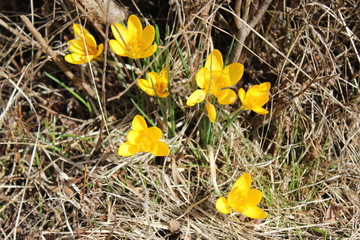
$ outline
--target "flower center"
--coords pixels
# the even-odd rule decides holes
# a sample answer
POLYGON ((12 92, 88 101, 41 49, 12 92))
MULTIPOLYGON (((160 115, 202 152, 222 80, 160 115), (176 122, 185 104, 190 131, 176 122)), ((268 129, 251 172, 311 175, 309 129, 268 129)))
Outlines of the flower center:
POLYGON ((153 143, 152 139, 145 135, 142 135, 137 144, 138 150, 141 152, 150 152, 151 148, 154 143, 153 143))
POLYGON ((137 40, 139 39, 134 39, 128 44, 129 46, 128 45, 129 50, 128 48, 129 55, 133 56, 135 58, 140 58, 141 56, 142 49, 142 45, 141 41, 137 40))
POLYGON ((221 83, 219 83, 219 77, 221 76, 221 72, 217 71, 211 71, 210 80, 209 78, 209 83, 208 85, 210 94, 214 95, 221 87, 222 89, 221 83))
POLYGON ((163 93, 165 91, 166 87, 164 83, 160 82, 161 83, 157 82, 155 85, 155 89, 157 93, 163 93))

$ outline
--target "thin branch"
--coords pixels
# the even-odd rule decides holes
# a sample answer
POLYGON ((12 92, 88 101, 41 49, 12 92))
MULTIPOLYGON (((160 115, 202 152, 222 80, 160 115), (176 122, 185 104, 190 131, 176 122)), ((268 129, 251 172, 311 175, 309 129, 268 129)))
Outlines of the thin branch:
MULTIPOLYGON (((244 24, 240 21, 239 16, 240 18, 240 13, 242 0, 237 0, 235 4, 235 13, 236 15, 235 20, 235 24, 238 29, 237 36, 238 41, 236 41, 233 53, 233 57, 232 58, 234 62, 238 62, 239 61, 246 38, 250 32, 250 28, 249 28, 244 24)), ((249 12, 250 6, 250 1, 247 0, 246 2, 243 19, 252 28, 259 22, 265 13, 269 6, 272 0, 265 0, 264 2, 257 11, 253 18, 248 22, 247 20, 249 12)))

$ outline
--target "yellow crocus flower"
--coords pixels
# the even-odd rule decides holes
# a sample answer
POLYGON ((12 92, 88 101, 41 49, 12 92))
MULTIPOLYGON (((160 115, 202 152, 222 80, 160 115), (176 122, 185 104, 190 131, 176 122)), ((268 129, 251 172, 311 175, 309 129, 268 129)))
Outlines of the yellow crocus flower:
POLYGON ((235 183, 227 198, 221 196, 216 202, 216 209, 220 212, 225 214, 229 214, 232 208, 235 212, 239 212, 248 217, 256 219, 262 219, 267 217, 267 213, 257 206, 262 198, 262 192, 256 189, 249 189, 252 181, 251 175, 248 173, 244 173, 235 183))
POLYGON ((191 94, 186 102, 187 106, 192 106, 205 100, 206 100, 206 107, 209 118, 211 122, 215 122, 216 118, 216 112, 215 108, 211 102, 211 96, 215 96, 220 104, 226 105, 227 104, 232 104, 236 99, 236 93, 232 90, 228 88, 237 83, 241 78, 243 74, 244 70, 244 66, 239 63, 233 63, 229 65, 224 68, 223 59, 221 52, 216 49, 211 52, 207 58, 205 63, 205 67, 201 68, 196 74, 195 77, 197 85, 200 89, 196 90, 191 94))
POLYGON ((143 29, 140 21, 138 17, 132 14, 128 19, 127 28, 120 24, 116 23, 111 25, 111 29, 115 39, 109 40, 109 45, 112 51, 116 54, 120 56, 128 57, 134 59, 145 58, 150 56, 154 54, 157 48, 157 44, 152 44, 154 40, 155 36, 155 31, 153 25, 148 25, 143 29))
POLYGON ((68 48, 72 53, 65 56, 66 61, 72 64, 79 64, 86 63, 90 61, 95 60, 102 54, 104 48, 103 44, 97 45, 95 38, 88 32, 85 28, 78 24, 73 24, 73 30, 75 39, 68 41, 68 48))
POLYGON ((169 154, 170 150, 167 144, 158 140, 162 137, 162 133, 160 129, 156 127, 152 127, 148 128, 147 124, 144 118, 140 115, 136 115, 132 122, 132 130, 128 132, 127 137, 128 141, 121 144, 118 150, 118 154, 122 156, 130 156, 135 154, 139 152, 149 152, 157 156, 165 156, 169 154))
POLYGON ((171 93, 167 92, 168 82, 168 68, 166 67, 164 68, 163 68, 159 74, 155 72, 150 72, 148 75, 148 79, 139 79, 138 82, 138 86, 146 93, 151 96, 157 96, 161 98, 166 98, 171 93))
POLYGON ((246 110, 252 110, 255 112, 263 115, 268 113, 268 110, 264 109, 262 106, 266 104, 269 100, 269 92, 271 85, 269 82, 265 82, 258 85, 256 85, 252 86, 246 93, 243 88, 239 89, 238 95, 242 103, 242 107, 246 110))

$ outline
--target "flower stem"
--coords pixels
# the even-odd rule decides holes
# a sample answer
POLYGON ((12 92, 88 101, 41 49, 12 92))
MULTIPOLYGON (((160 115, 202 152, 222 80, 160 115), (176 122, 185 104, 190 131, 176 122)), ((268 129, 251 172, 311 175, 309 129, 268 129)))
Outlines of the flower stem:
POLYGON ((214 141, 215 143, 221 135, 229 126, 238 116, 238 115, 244 111, 244 108, 241 107, 239 108, 229 115, 228 121, 225 125, 220 131, 217 135, 217 136, 214 141))

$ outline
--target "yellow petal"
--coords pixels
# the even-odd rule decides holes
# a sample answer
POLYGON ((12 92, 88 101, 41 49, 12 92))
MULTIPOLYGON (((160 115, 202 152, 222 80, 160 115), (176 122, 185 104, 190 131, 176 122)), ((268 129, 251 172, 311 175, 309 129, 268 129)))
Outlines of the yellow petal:
POLYGON ((247 209, 245 211, 241 212, 243 214, 248 217, 255 219, 262 219, 267 217, 267 215, 265 211, 264 211, 260 208, 256 206, 250 206, 252 207, 247 207, 247 209))
POLYGON ((155 72, 151 72, 148 74, 148 78, 149 84, 151 84, 152 87, 155 87, 159 79, 159 74, 155 72))
POLYGON ((126 137, 129 143, 134 144, 132 145, 137 145, 142 138, 142 133, 140 131, 132 130, 128 132, 126 137))
POLYGON ((68 41, 68 49, 73 53, 81 54, 82 55, 86 55, 86 53, 84 45, 84 40, 81 38, 77 39, 75 39, 68 41))
POLYGON ((216 49, 214 49, 209 55, 206 60, 205 67, 206 67, 211 71, 222 71, 223 69, 223 60, 222 55, 220 51, 216 49))
POLYGON ((229 89, 223 89, 225 90, 220 90, 216 92, 215 96, 216 96, 219 103, 224 105, 228 104, 232 104, 236 99, 236 94, 233 90, 229 89))
POLYGON ((169 79, 168 67, 164 67, 161 71, 159 75, 158 82, 159 83, 157 89, 159 96, 160 97, 161 97, 160 95, 164 95, 164 94, 168 95, 171 93, 166 93, 166 89, 168 88, 169 81, 168 77, 169 79))
POLYGON ((80 64, 87 63, 89 59, 90 62, 91 61, 93 57, 92 55, 87 56, 85 55, 81 55, 74 53, 73 54, 69 54, 65 56, 65 61, 66 61, 72 64, 80 64))
POLYGON ((196 104, 201 102, 205 100, 207 94, 205 90, 197 90, 195 91, 191 94, 187 100, 186 105, 189 106, 194 106, 196 104))
POLYGON ((169 96, 170 94, 170 92, 165 92, 161 93, 157 93, 157 96, 161 98, 165 98, 169 96))
POLYGON ((251 96, 253 98, 257 98, 261 97, 268 96, 268 91, 266 85, 265 86, 260 84, 261 85, 255 85, 251 87, 248 91, 247 95, 251 96))
POLYGON ((111 29, 114 36, 116 40, 109 40, 109 44, 112 51, 116 54, 122 56, 127 56, 126 52, 129 50, 129 46, 128 45, 130 40, 130 36, 127 29, 122 25, 117 23, 111 25, 111 29), (116 45, 115 43, 116 41, 116 45))
MULTIPOLYGON (((150 72, 148 75, 148 83, 150 88, 154 90, 154 95, 158 95, 161 90, 161 84, 162 86, 161 80, 163 79, 161 79, 159 74, 155 72, 150 72)), ((166 88, 165 86, 165 88, 164 91, 166 88)))
POLYGON ((216 120, 216 110, 214 106, 214 105, 209 102, 206 102, 206 108, 208 116, 210 121, 214 123, 216 120))
POLYGON ((247 198, 245 199, 243 204, 246 206, 255 206, 260 203, 261 200, 263 195, 261 191, 256 189, 250 189, 247 193, 247 198))
POLYGON ((244 71, 244 67, 242 64, 238 63, 233 63, 225 67, 224 71, 227 75, 228 74, 230 81, 230 86, 231 86, 237 83, 242 77, 244 71))
POLYGON ((144 130, 148 128, 147 125, 146 121, 145 120, 142 116, 138 115, 136 115, 133 120, 132 123, 132 129, 136 131, 139 131, 144 130))
POLYGON ((145 27, 142 34, 142 39, 141 39, 144 50, 148 48, 153 42, 155 38, 155 31, 153 26, 151 25, 149 25, 145 27))
POLYGON ((155 96, 156 95, 155 91, 152 86, 153 85, 150 85, 149 81, 144 79, 139 79, 138 81, 138 85, 140 88, 142 90, 147 94, 151 96, 155 96))
POLYGON ((244 103, 246 94, 245 90, 242 88, 240 88, 238 92, 239 97, 241 102, 244 103))
POLYGON ((247 94, 243 88, 239 89, 239 90, 238 94, 242 104, 242 106, 240 106, 246 110, 252 109, 250 108, 252 107, 251 103, 248 102, 248 99, 247 94))
POLYGON ((128 32, 132 39, 136 39, 139 40, 142 34, 143 30, 142 25, 138 17, 134 15, 132 15, 128 18, 128 22, 127 29, 128 27, 128 32))
POLYGON ((253 111, 259 114, 265 115, 265 114, 269 113, 269 111, 261 107, 256 107, 258 108, 252 108, 253 111))
MULTIPOLYGON (((266 82, 259 85, 257 85, 253 87, 254 88, 257 86, 256 91, 257 89, 256 93, 251 93, 252 96, 256 96, 256 98, 254 100, 254 105, 260 107, 266 104, 269 100, 269 92, 271 85, 269 82, 266 82)), ((252 89, 253 88, 251 88, 249 91, 252 89)))
POLYGON ((204 67, 197 71, 196 76, 195 75, 196 82, 198 87, 204 89, 209 89, 210 87, 210 70, 208 68, 204 67))
POLYGON ((269 91, 271 87, 271 83, 269 82, 263 82, 265 83, 261 83, 259 86, 260 91, 263 92, 269 92, 269 91))
POLYGON ((137 146, 132 144, 128 142, 124 142, 126 143, 121 144, 118 150, 118 155, 123 156, 130 156, 136 154, 138 152, 137 147, 137 146))
POLYGON ((158 140, 162 137, 162 133, 160 129, 157 127, 151 127, 147 129, 145 133, 147 137, 148 136, 152 141, 156 141, 158 140))
POLYGON ((216 209, 220 212, 224 214, 229 214, 231 212, 230 207, 228 203, 226 198, 225 197, 221 197, 217 199, 216 204, 216 209))
POLYGON ((252 178, 250 174, 248 173, 244 173, 235 183, 233 187, 233 188, 237 187, 239 191, 242 191, 250 189, 251 181, 252 183, 252 178))
POLYGON ((166 143, 159 141, 158 140, 152 148, 150 152, 155 155, 158 156, 165 156, 169 154, 170 152, 170 150, 166 143))
POLYGON ((166 82, 166 85, 168 85, 168 75, 169 77, 168 67, 164 67, 161 71, 159 75, 161 79, 162 82, 166 82))
POLYGON ((127 54, 126 49, 124 45, 119 43, 118 41, 114 40, 109 40, 109 45, 112 51, 116 54, 120 56, 125 56, 123 57, 127 56, 127 54))
POLYGON ((95 38, 90 34, 86 34, 84 38, 85 38, 85 44, 86 44, 85 46, 88 52, 88 54, 95 55, 97 51, 97 44, 95 38))
POLYGON ((90 34, 89 33, 85 28, 78 24, 73 24, 73 29, 75 38, 77 38, 81 37, 86 34, 90 34))
POLYGON ((96 55, 95 53, 94 58, 96 58, 102 54, 104 47, 104 46, 102 43, 98 45, 98 49, 96 55))
POLYGON ((154 44, 152 45, 145 49, 145 50, 140 56, 136 56, 136 58, 134 57, 133 59, 141 58, 145 58, 150 56, 154 54, 156 52, 157 48, 157 44, 154 44))
POLYGON ((244 204, 244 199, 245 201, 247 197, 247 193, 249 190, 250 189, 241 191, 238 187, 233 187, 228 196, 228 201, 229 205, 233 210, 237 212, 241 212, 246 210, 246 206, 244 204))
POLYGON ((145 79, 139 79, 138 82, 138 84, 141 89, 146 88, 152 88, 153 86, 151 82, 145 79))
POLYGON ((249 89, 248 90, 246 96, 247 94, 247 97, 252 99, 257 97, 263 93, 261 92, 259 92, 259 85, 255 85, 253 86, 249 89))
POLYGON ((212 76, 211 76, 214 82, 215 88, 218 89, 227 88, 233 85, 232 84, 230 81, 229 75, 225 72, 221 71, 223 72, 211 72, 212 76))
POLYGON ((114 36, 117 41, 122 44, 126 44, 130 38, 129 33, 127 28, 126 28, 122 25, 118 23, 115 23, 111 25, 111 29, 114 36))
POLYGON ((253 100, 253 104, 254 106, 258 106, 260 107, 264 105, 269 101, 269 97, 267 93, 260 95, 258 94, 253 100))

